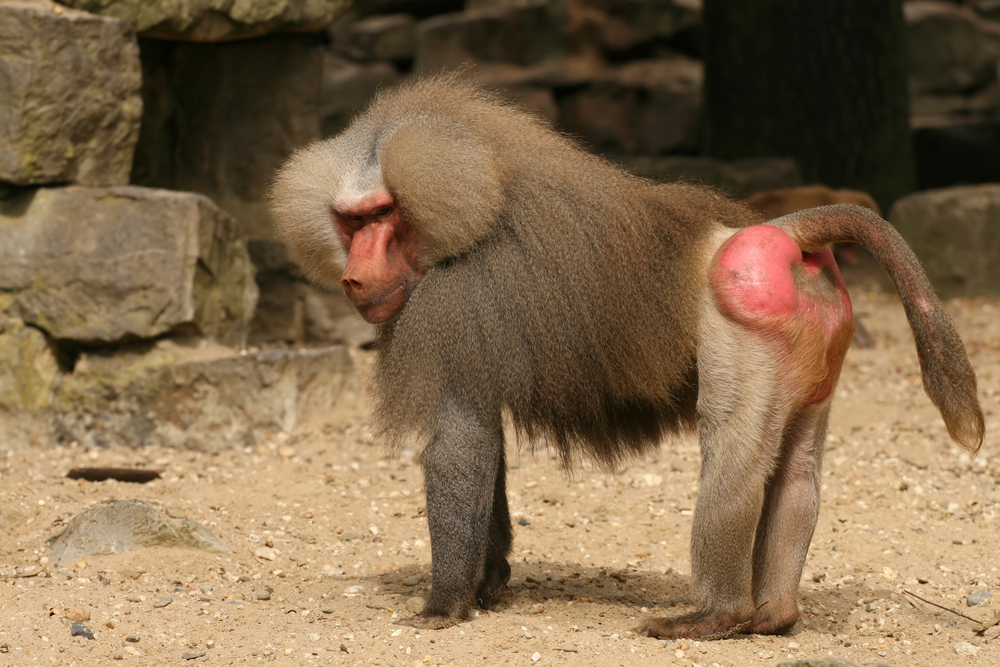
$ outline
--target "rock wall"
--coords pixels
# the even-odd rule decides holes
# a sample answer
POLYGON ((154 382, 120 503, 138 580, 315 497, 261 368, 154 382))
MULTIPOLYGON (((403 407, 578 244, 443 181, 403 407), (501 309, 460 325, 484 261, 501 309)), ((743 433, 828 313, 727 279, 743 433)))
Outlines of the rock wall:
POLYGON ((14 0, 0 4, 0 450, 75 441, 90 446, 161 444, 206 449, 252 444, 328 410, 351 377, 351 359, 345 348, 246 350, 260 295, 247 234, 268 235, 260 197, 275 168, 294 147, 319 136, 319 99, 323 48, 317 31, 346 8, 344 0, 234 2, 50 2, 46 0, 14 0), (226 40, 260 34, 257 40, 208 44, 177 40, 226 40), (287 29, 309 29, 313 34, 265 34, 287 29))

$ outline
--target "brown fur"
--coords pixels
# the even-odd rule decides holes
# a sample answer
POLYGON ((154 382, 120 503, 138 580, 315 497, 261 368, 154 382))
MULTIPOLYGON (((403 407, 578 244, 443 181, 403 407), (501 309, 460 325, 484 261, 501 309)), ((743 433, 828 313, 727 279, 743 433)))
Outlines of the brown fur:
MULTIPOLYGON (((664 435, 698 424, 704 460, 692 539, 693 574, 702 609, 694 615, 650 621, 641 631, 654 636, 721 636, 734 631, 781 633, 796 622, 798 580, 818 513, 820 463, 832 393, 853 327, 849 314, 833 320, 830 336, 804 318, 777 327, 768 318, 724 311, 708 275, 717 249, 739 229, 761 222, 759 214, 708 189, 684 185, 654 185, 588 154, 536 117, 452 78, 420 81, 379 97, 343 135, 299 151, 279 174, 271 195, 280 233, 312 277, 330 284, 339 280, 347 254, 330 221, 336 203, 388 191, 417 238, 421 278, 390 322, 379 326, 373 388, 373 426, 392 446, 414 437, 422 444, 434 583, 426 609, 409 623, 439 629, 464 619, 473 604, 489 607, 511 572, 506 560, 512 539, 505 489, 502 415, 507 414, 525 441, 545 440, 569 459, 582 450, 611 467, 658 444, 664 435), (831 389, 815 400, 817 386, 831 389)), ((863 208, 837 205, 773 221, 809 253, 837 240, 862 242, 888 270, 899 288, 917 339, 926 385, 956 440, 974 451, 983 439, 983 420, 965 351, 911 251, 889 224, 863 208)), ((801 278, 800 293, 837 313, 844 290, 835 272, 801 278)))

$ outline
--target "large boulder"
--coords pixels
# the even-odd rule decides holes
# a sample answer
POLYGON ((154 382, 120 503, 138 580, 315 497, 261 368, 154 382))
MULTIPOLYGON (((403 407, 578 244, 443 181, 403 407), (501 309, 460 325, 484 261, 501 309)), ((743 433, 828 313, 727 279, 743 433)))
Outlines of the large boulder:
POLYGON ((702 88, 703 68, 699 61, 678 57, 635 61, 608 71, 597 78, 593 84, 563 97, 560 106, 561 127, 579 137, 595 151, 621 155, 656 154, 691 150, 697 147, 702 88))
POLYGON ((242 227, 204 196, 129 186, 94 188, 75 187, 26 190, 15 197, 0 201, 0 310, 14 314, 55 338, 91 343, 154 337, 177 329, 194 329, 225 344, 242 348, 258 295, 242 227))
POLYGON ((169 446, 211 451, 255 445, 280 432, 288 433, 300 425, 324 419, 353 375, 350 353, 342 346, 293 351, 283 350, 243 354, 204 340, 165 339, 153 344, 147 342, 128 348, 82 353, 72 372, 59 376, 48 413, 55 441, 68 443, 74 441, 89 447, 122 446, 169 446))
POLYGON ((223 41, 258 36, 279 31, 319 31, 350 8, 353 0, 60 0, 63 4, 97 14, 116 17, 129 22, 144 36, 205 42, 223 41))
POLYGON ((273 229, 263 196, 277 168, 293 150, 318 138, 320 134, 319 100, 324 49, 318 35, 275 35, 258 39, 222 44, 197 44, 140 39, 143 68, 143 98, 146 109, 132 177, 133 184, 197 192, 208 196, 242 223, 250 238, 273 238, 273 229))
POLYGON ((937 291, 943 296, 1000 295, 1000 184, 963 186, 917 193, 900 199, 892 208, 889 219, 915 251, 937 291))
POLYGON ((0 4, 0 181, 18 185, 73 183, 85 185, 115 185, 128 183, 142 112, 140 63, 135 33, 126 22, 74 10, 43 0, 8 0, 0 4))
POLYGON ((916 95, 931 94, 968 93, 985 85, 997 78, 997 68, 1000 63, 1000 22, 988 20, 968 8, 949 2, 923 0, 916 2, 907 2, 904 6, 907 28, 908 51, 911 92, 916 95))

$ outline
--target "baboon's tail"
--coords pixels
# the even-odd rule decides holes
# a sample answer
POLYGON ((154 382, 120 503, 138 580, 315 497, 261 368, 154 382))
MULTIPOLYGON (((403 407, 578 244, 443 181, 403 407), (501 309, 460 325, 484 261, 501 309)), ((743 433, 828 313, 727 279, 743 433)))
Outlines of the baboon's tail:
POLYGON ((841 241, 857 243, 871 252, 892 280, 900 296, 915 339, 925 391, 941 413, 951 437, 964 448, 976 453, 982 444, 985 430, 983 413, 978 400, 976 376, 969 362, 964 345, 951 320, 944 310, 915 254, 892 225, 867 208, 851 205, 834 205, 800 211, 766 223, 780 228, 787 233, 806 251, 815 250, 829 243, 841 241))

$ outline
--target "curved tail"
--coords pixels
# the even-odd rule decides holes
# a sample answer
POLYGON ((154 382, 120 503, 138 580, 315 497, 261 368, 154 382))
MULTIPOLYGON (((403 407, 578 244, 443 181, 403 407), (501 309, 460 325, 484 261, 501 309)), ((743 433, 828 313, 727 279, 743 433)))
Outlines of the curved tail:
POLYGON ((850 205, 833 205, 804 210, 766 222, 787 232, 806 251, 817 250, 828 243, 841 241, 857 243, 870 251, 892 280, 900 296, 915 339, 925 391, 941 413, 951 437, 961 446, 973 452, 977 452, 983 442, 985 429, 983 413, 977 397, 977 382, 963 343, 936 295, 917 257, 892 225, 867 208, 850 205))

